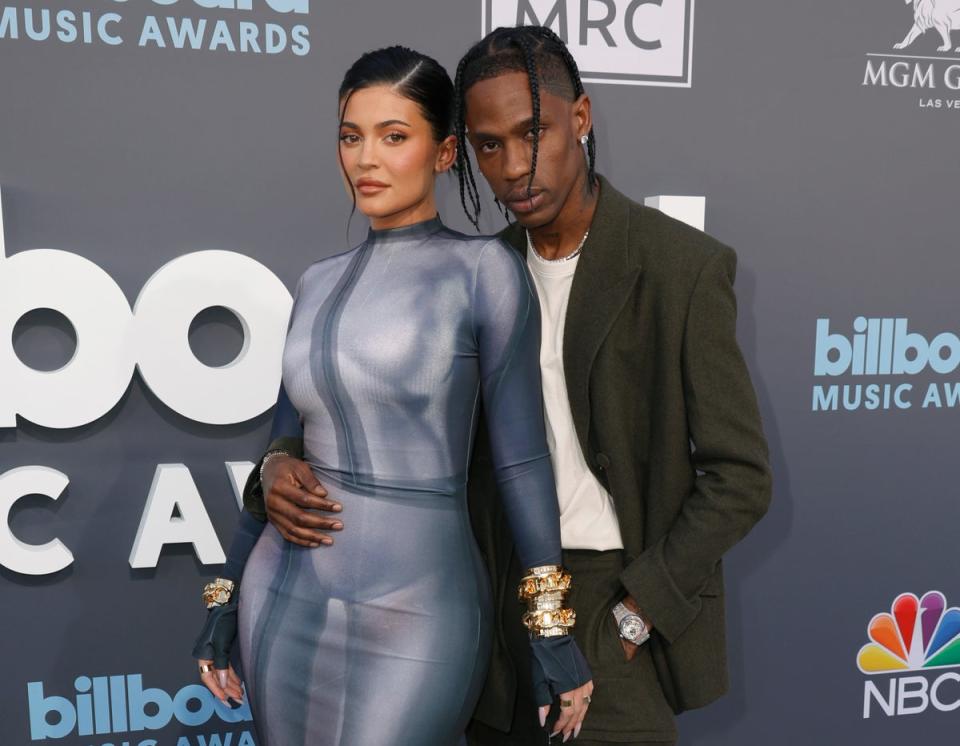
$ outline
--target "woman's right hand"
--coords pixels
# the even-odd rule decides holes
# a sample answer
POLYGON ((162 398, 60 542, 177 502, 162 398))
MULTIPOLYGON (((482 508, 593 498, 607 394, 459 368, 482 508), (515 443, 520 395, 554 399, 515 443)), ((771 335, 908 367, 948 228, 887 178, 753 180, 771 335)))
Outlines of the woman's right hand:
POLYGON ((537 704, 540 723, 544 726, 552 704, 559 700, 559 716, 552 728, 551 736, 562 733, 564 742, 578 735, 587 712, 594 686, 589 665, 579 649, 573 635, 559 637, 535 639, 531 640, 533 695, 537 704))
MULTIPOLYGON (((586 716, 594 686, 592 680, 582 686, 559 695, 560 714, 552 729, 551 738, 558 734, 562 734, 564 743, 571 737, 576 738, 579 734, 586 716)), ((545 725, 550 709, 550 705, 539 707, 539 714, 541 725, 545 725)))

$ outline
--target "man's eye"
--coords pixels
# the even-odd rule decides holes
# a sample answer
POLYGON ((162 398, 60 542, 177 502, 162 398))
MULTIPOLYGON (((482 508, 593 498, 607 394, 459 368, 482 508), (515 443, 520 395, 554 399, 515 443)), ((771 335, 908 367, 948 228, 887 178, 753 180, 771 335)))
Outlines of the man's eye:
POLYGON ((485 142, 480 145, 480 151, 484 153, 490 153, 494 151, 498 147, 497 143, 491 142, 485 142))
POLYGON ((545 129, 541 126, 539 129, 535 130, 532 128, 528 131, 525 137, 529 140, 533 141, 535 133, 541 137, 545 129))

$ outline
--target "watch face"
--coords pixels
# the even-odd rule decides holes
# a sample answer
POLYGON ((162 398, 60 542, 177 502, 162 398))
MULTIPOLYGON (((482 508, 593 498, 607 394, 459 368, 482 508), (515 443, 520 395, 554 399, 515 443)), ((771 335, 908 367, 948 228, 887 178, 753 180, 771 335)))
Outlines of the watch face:
POLYGON ((635 641, 641 638, 646 630, 644 623, 638 615, 628 615, 621 620, 619 627, 620 634, 626 639, 630 641, 635 641))

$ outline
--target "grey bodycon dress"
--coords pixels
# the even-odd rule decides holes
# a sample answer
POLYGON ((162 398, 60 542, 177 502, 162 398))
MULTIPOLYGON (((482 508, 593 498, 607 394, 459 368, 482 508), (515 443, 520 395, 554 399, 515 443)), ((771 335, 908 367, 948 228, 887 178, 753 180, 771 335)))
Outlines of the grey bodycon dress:
POLYGON ((484 676, 492 631, 490 589, 468 521, 465 484, 480 403, 487 419, 501 493, 524 567, 560 562, 558 509, 543 420, 538 358, 540 325, 538 306, 521 257, 497 239, 459 235, 436 219, 397 229, 371 232, 361 246, 315 263, 303 274, 297 291, 283 358, 283 385, 302 420, 305 458, 333 498, 341 503, 344 528, 332 546, 309 549, 285 542, 272 525, 267 525, 249 556, 241 583, 239 633, 244 674, 262 746, 428 746, 456 744, 474 706, 484 676))

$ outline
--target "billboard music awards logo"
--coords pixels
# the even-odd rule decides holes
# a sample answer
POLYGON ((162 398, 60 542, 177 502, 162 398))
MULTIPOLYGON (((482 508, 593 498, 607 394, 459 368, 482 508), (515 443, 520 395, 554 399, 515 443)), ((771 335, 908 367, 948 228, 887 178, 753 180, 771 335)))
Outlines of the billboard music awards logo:
POLYGON ((912 329, 907 318, 868 318, 861 316, 854 319, 850 330, 830 318, 819 318, 816 323, 814 358, 814 376, 821 380, 812 386, 812 412, 846 410, 941 409, 960 408, 960 380, 929 379, 934 375, 945 376, 955 373, 960 365, 960 336, 948 331, 927 335, 912 329))
POLYGON ((75 45, 133 46, 146 49, 177 50, 264 55, 291 54, 302 57, 310 52, 309 28, 302 23, 293 23, 309 13, 309 0, 132 0, 100 0, 101 10, 92 9, 89 2, 83 9, 63 0, 50 0, 48 8, 45 3, 19 6, 0 6, 0 44, 17 43, 57 43, 75 45), (272 13, 272 21, 264 22, 250 18, 248 13, 255 10, 272 13), (208 17, 212 11, 225 11, 224 17, 208 17), (155 7, 167 10, 158 16, 150 12, 155 7), (190 16, 178 15, 178 10, 190 16))
POLYGON ((868 624, 867 635, 871 641, 862 647, 857 656, 857 665, 860 671, 870 677, 893 674, 889 679, 868 678, 864 683, 863 719, 881 713, 889 717, 924 713, 930 706, 943 713, 960 709, 960 672, 953 670, 960 666, 960 608, 948 608, 945 596, 940 591, 930 590, 920 598, 911 593, 904 593, 894 599, 890 612, 876 614, 868 624))
MULTIPOLYGON (((960 28, 960 0, 906 0, 903 23, 906 30, 902 40, 893 44, 890 51, 867 53, 862 86, 898 89, 907 89, 919 94, 916 98, 920 109, 960 112, 960 33, 956 33, 960 28)), ((885 0, 899 4, 900 0, 885 0)))
POLYGON ((252 714, 247 700, 234 709, 222 704, 202 684, 188 684, 172 694, 160 688, 144 688, 142 674, 91 676, 80 675, 74 680, 72 692, 66 697, 46 691, 42 680, 27 683, 27 699, 31 742, 70 738, 69 743, 91 746, 256 746, 252 726, 252 714), (182 727, 174 737, 156 738, 156 732, 177 724, 190 728, 198 728, 199 732, 182 735, 182 727))
POLYGON ((562 38, 577 61, 584 82, 681 87, 691 87, 694 0, 482 0, 482 36, 501 26, 541 25, 549 27, 562 38))

